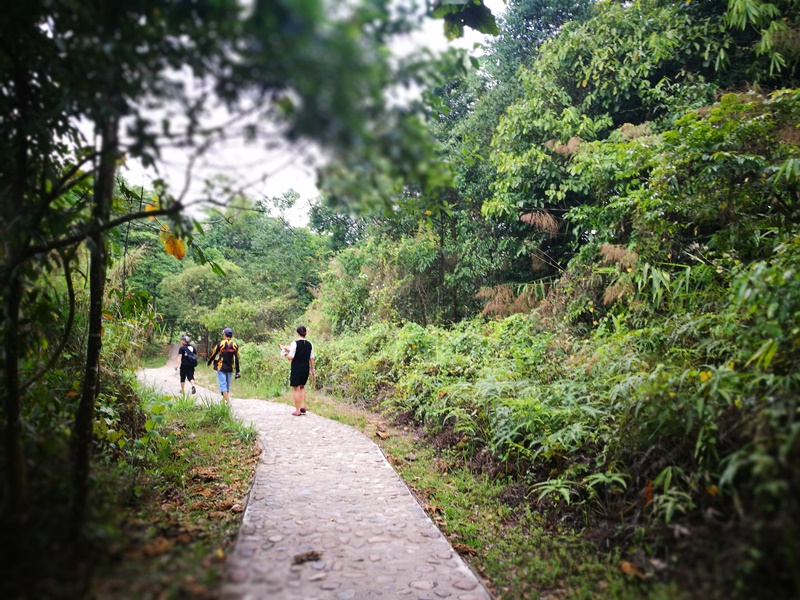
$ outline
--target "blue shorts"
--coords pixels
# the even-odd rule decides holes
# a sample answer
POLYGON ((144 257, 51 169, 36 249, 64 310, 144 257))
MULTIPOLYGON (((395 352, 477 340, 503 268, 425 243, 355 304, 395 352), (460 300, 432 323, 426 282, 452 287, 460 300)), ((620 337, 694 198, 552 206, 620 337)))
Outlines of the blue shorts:
POLYGON ((230 392, 231 388, 231 384, 233 377, 233 372, 227 372, 218 371, 217 373, 220 392, 230 392))

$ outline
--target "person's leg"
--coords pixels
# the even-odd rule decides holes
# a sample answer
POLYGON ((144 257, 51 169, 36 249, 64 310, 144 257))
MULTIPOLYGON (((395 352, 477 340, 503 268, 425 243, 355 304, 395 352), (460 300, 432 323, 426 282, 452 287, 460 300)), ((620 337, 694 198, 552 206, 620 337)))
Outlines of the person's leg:
POLYGON ((194 376, 194 367, 190 367, 187 371, 187 378, 191 386, 191 393, 194 394, 196 393, 195 381, 194 376))
POLYGON ((227 404, 228 402, 228 380, 225 373, 219 370, 217 373, 219 387, 223 400, 227 404))
POLYGON ((293 386, 293 399, 295 410, 294 415, 298 415, 302 414, 300 411, 300 402, 301 386, 293 386))
POLYGON ((186 373, 182 366, 181 368, 180 366, 180 382, 181 394, 184 394, 184 389, 186 377, 186 373))
POLYGON ((300 412, 305 414, 306 410, 305 400, 306 398, 306 393, 305 386, 301 384, 300 389, 300 412))
POLYGON ((226 404, 230 405, 230 393, 232 385, 233 373, 225 373, 226 381, 226 390, 224 394, 223 394, 226 404))

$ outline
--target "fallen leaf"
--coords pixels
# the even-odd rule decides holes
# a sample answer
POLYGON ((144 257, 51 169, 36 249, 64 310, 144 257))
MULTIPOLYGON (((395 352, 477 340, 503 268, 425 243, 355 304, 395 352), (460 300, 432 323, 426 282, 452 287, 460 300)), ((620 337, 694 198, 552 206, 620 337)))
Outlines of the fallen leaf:
POLYGON ((173 541, 162 537, 157 537, 146 544, 142 550, 143 554, 147 556, 156 556, 164 553, 170 550, 174 543, 173 541))
POLYGON ((298 554, 293 557, 293 564, 297 565, 302 564, 306 562, 312 562, 320 560, 322 556, 321 552, 314 550, 309 551, 298 554))
POLYGON ((425 507, 425 511, 429 513, 437 513, 441 514, 443 512, 441 508, 437 505, 433 504, 426 504, 425 507))
POLYGON ((452 545, 455 550, 460 554, 465 555, 463 554, 470 555, 477 555, 477 551, 472 547, 462 543, 456 542, 452 544, 452 545))
POLYGON ((208 481, 212 481, 218 478, 214 468, 203 468, 199 467, 194 469, 191 473, 192 479, 197 480, 208 482, 208 481))
POLYGON ((634 575, 643 581, 645 577, 644 573, 636 567, 633 563, 626 561, 621 561, 620 565, 622 572, 627 575, 634 575))

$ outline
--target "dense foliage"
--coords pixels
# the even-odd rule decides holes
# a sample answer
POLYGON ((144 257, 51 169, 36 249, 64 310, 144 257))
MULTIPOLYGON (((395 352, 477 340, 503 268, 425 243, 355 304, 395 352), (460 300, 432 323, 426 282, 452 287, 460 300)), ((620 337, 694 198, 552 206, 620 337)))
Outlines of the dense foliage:
MULTIPOLYGON (((3 307, 0 341, 3 364, 0 469, 0 544, 4 577, 44 548, 68 548, 67 557, 87 539, 87 520, 94 512, 92 466, 106 445, 138 438, 139 403, 124 374, 164 322, 155 319, 162 291, 174 293, 162 279, 176 274, 175 264, 155 251, 157 238, 166 254, 181 261, 187 254, 223 277, 222 258, 256 281, 234 298, 223 291, 203 306, 201 326, 220 327, 214 311, 221 296, 244 306, 256 302, 251 318, 264 321, 251 335, 285 322, 310 299, 319 250, 310 236, 298 231, 277 239, 284 229, 265 219, 238 222, 243 229, 264 227, 260 241, 276 236, 261 248, 249 248, 265 265, 239 264, 242 238, 228 245, 234 256, 207 256, 195 239, 204 230, 184 209, 203 201, 225 208, 240 195, 237 187, 216 180, 189 193, 190 168, 182 193, 157 180, 147 195, 137 181, 131 188, 116 175, 126 157, 152 167, 166 147, 188 148, 191 164, 221 138, 238 137, 286 149, 299 140, 316 142, 330 160, 326 180, 333 187, 348 165, 369 164, 369 172, 381 181, 410 181, 429 191, 448 180, 417 108, 390 103, 390 89, 400 81, 414 85, 439 68, 430 61, 418 69, 394 62, 387 47, 396 36, 412 32, 423 16, 416 10, 393 9, 388 1, 364 1, 337 8, 316 0, 299 3, 260 1, 245 4, 231 0, 98 2, 35 0, 8 7, 0 17, 0 230, 0 297, 3 307), (124 436, 104 440, 106 400, 113 411, 121 404, 130 424, 124 436), (223 107, 232 114, 228 122, 209 126, 209 115, 223 107), (276 262, 285 254, 295 261, 292 278, 276 262)), ((482 2, 457 1, 427 8, 445 21, 449 33, 459 34, 465 26, 488 32, 496 28, 494 18, 482 2)), ((374 195, 375 181, 363 179, 346 191, 353 206, 374 195)), ((163 302, 175 325, 182 325, 181 302, 167 292, 163 302)), ((216 231, 231 238, 235 232, 220 227, 216 231)))
MULTIPOLYGON (((137 112, 125 95, 169 95, 158 71, 136 61, 119 110, 107 115, 81 89, 61 88, 56 44, 22 12, 1 23, 39 39, 46 51, 23 54, 28 70, 1 91, 13 125, 3 146, 18 162, 0 172, 7 239, 0 271, 4 278, 6 395, 3 499, 23 526, 22 497, 75 497, 72 485, 45 473, 80 464, 81 439, 114 458, 118 441, 148 437, 134 393, 111 373, 149 340, 188 333, 199 340, 232 325, 254 384, 278 393, 284 388, 286 363, 275 352, 302 318, 317 349, 319 384, 330 393, 386 412, 509 490, 523 489, 524 508, 548 518, 553 532, 566 528, 624 556, 627 573, 647 584, 670 580, 695 597, 787 597, 798 594, 800 331, 800 29, 796 0, 771 4, 750 0, 639 3, 513 0, 498 23, 498 35, 480 57, 448 52, 437 62, 388 59, 387 37, 408 30, 407 14, 391 20, 385 3, 365 3, 347 20, 330 23, 310 3, 278 17, 297 17, 301 36, 265 35, 267 4, 256 3, 252 20, 227 20, 212 42, 242 42, 241 65, 212 43, 196 60, 213 66, 220 95, 234 105, 247 92, 268 100, 263 115, 284 117, 289 137, 306 135, 328 144, 332 160, 324 171, 325 196, 310 214, 310 229, 290 227, 270 211, 294 198, 254 200, 235 192, 232 204, 191 220, 178 217, 182 205, 159 186, 151 193, 114 180, 117 119, 137 112), (76 154, 63 139, 81 140, 67 116, 90 116, 105 145, 76 154), (413 83, 423 89, 404 106, 387 101, 389 86, 413 83), (40 99, 32 105, 23 74, 40 73, 40 99), (21 124, 33 113, 43 115, 30 137, 21 124), (351 68, 339 73, 331 62, 352 60, 351 68), (89 177, 80 170, 90 159, 97 163, 89 177)), ((452 34, 473 22, 494 30, 481 2, 432 2, 452 34)), ((99 73, 109 62, 72 40, 62 52, 99 73)), ((153 156, 152 123, 141 122, 131 155, 153 156)), ((209 40, 170 11, 158 27, 189 26, 185 41, 200 44, 209 40)), ((0 64, 9 74, 23 63, 4 50, 0 64)), ((60 31, 69 6, 58 2, 53 27, 60 31)), ((165 56, 179 63, 188 49, 179 45, 165 56)), ((23 38, 12 36, 12 46, 29 49, 23 38)))
MULTIPOLYGON (((526 41, 530 59, 519 64, 517 88, 476 76, 441 87, 442 148, 456 164, 458 176, 444 213, 457 257, 434 264, 437 214, 394 239, 372 238, 342 253, 323 279, 318 304, 336 331, 361 330, 326 343, 318 369, 325 388, 425 426, 430 434, 462 452, 464 461, 527 486, 529 504, 605 543, 625 548, 641 576, 681 580, 681 587, 698 596, 787 596, 797 593, 798 485, 798 299, 800 93, 796 86, 797 24, 780 6, 770 19, 753 4, 717 4, 601 3, 582 19, 552 27, 545 43, 526 41), (484 315, 518 314, 495 321, 469 319, 445 328, 458 312, 422 318, 407 307, 399 282, 426 281, 439 269, 452 281, 479 245, 488 259, 465 282, 484 304, 484 315), (745 13, 781 40, 781 56, 767 69, 764 38, 734 23, 745 13), (404 258, 427 255, 431 266, 404 258), (457 229, 461 213, 473 229, 457 229)), ((411 295, 419 311, 436 284, 411 295)), ((509 25, 518 17, 522 2, 512 4, 509 25)), ((541 14, 531 10, 530 23, 541 23, 541 14)))

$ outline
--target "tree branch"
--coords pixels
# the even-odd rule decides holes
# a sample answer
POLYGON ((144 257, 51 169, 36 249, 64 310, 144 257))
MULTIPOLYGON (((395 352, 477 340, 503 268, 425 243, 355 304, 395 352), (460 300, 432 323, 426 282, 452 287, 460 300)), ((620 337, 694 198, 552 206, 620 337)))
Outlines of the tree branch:
POLYGON ((74 244, 79 243, 96 234, 104 232, 131 221, 147 218, 161 216, 170 216, 180 213, 184 207, 180 203, 176 203, 168 208, 158 209, 151 211, 142 211, 122 216, 110 221, 104 225, 83 230, 72 236, 53 241, 47 244, 28 247, 26 250, 14 264, 14 266, 18 266, 34 256, 40 254, 67 247, 74 244))
POLYGON ((60 250, 58 252, 64 266, 64 274, 68 291, 69 301, 69 313, 64 332, 61 341, 45 366, 44 366, 25 381, 20 384, 20 392, 23 392, 50 370, 60 357, 66 345, 71 334, 75 313, 75 296, 73 283, 71 279, 71 268, 70 263, 75 253, 75 248, 68 254, 60 250))

